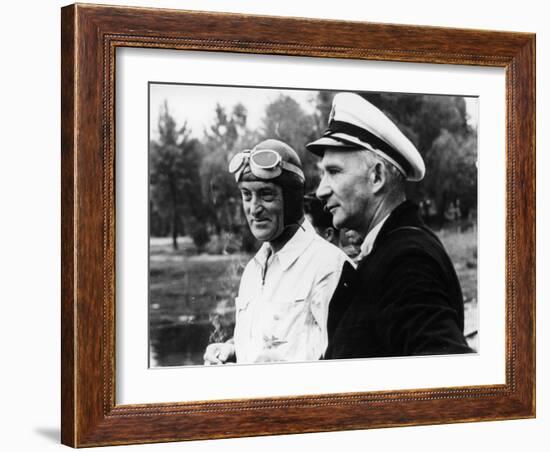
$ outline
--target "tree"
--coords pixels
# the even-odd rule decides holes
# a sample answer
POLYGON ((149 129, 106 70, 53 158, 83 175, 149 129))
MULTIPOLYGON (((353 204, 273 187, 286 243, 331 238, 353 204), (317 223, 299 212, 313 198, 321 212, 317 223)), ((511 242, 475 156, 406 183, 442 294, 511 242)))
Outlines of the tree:
POLYGON ((453 96, 425 95, 394 93, 363 93, 362 95, 389 116, 415 145, 423 157, 427 168, 426 176, 422 182, 407 185, 408 196, 417 200, 428 199, 435 200, 438 220, 442 224, 444 213, 449 203, 459 201, 463 216, 477 207, 477 134, 467 122, 466 105, 463 97, 453 96))
POLYGON ((477 146, 477 140, 475 136, 468 135, 452 134, 444 128, 434 141, 426 156, 427 164, 430 168, 432 173, 426 184, 428 191, 432 193, 435 201, 437 210, 440 214, 438 219, 443 223, 443 214, 450 204, 460 204, 461 215, 465 218, 472 209, 477 208, 477 168, 476 164, 477 146))
POLYGON ((332 107, 332 103, 335 93, 328 91, 319 91, 315 99, 316 105, 314 116, 315 120, 315 131, 314 136, 319 137, 323 135, 327 127, 330 114, 332 107))
POLYGON ((288 96, 282 95, 267 106, 264 117, 262 121, 262 127, 261 131, 262 139, 274 138, 283 141, 294 149, 299 156, 302 164, 306 180, 306 191, 312 190, 317 187, 319 180, 318 171, 316 167, 317 158, 306 150, 305 144, 316 139, 315 133, 317 121, 315 117, 304 112, 300 105, 292 98, 288 96))
POLYGON ((204 144, 205 157, 202 162, 200 172, 204 197, 208 202, 208 220, 213 226, 218 235, 227 232, 238 234, 242 237, 244 233, 243 226, 246 227, 246 222, 243 215, 238 188, 233 177, 228 170, 229 161, 235 153, 252 146, 257 136, 246 128, 247 112, 243 104, 237 103, 228 114, 226 109, 220 105, 216 105, 214 121, 205 135, 204 144))
POLYGON ((151 142, 150 153, 150 178, 151 200, 154 208, 152 212, 167 223, 172 237, 173 248, 178 249, 177 237, 188 229, 193 221, 200 221, 204 210, 201 190, 199 169, 201 161, 201 155, 198 141, 190 137, 191 132, 186 123, 179 129, 169 112, 168 105, 166 100, 158 120, 159 140, 151 142))

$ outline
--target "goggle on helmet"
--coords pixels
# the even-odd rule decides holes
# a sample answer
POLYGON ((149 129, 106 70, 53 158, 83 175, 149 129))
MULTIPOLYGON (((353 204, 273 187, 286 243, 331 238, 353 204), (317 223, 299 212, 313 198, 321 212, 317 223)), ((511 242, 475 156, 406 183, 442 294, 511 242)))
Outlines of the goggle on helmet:
POLYGON ((303 180, 305 180, 303 172, 299 167, 289 162, 283 161, 281 156, 277 151, 270 149, 260 149, 256 150, 245 150, 236 154, 231 160, 229 164, 229 172, 235 175, 236 182, 239 182, 244 172, 248 166, 253 174, 258 178, 268 180, 273 179, 279 176, 283 170, 291 172, 297 175, 303 180))

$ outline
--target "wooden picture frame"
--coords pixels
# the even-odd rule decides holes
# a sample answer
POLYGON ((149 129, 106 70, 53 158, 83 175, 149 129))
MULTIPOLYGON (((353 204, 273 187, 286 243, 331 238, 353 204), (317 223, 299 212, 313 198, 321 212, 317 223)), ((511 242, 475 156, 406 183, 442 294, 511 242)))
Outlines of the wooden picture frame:
POLYGON ((76 447, 204 439, 506 419, 535 417, 535 38, 533 34, 289 18, 75 4, 62 8, 62 401, 62 443, 76 447), (350 393, 253 399, 130 405, 115 404, 115 315, 115 52, 118 47, 135 47, 338 58, 500 67, 506 69, 506 384, 479 386, 350 393))

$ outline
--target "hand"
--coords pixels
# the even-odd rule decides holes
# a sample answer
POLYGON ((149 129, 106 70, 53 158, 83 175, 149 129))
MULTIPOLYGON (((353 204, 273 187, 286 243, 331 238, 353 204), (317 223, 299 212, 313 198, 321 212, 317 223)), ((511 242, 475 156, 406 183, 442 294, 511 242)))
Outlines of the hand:
POLYGON ((234 360, 235 356, 235 349, 234 344, 229 342, 223 343, 214 343, 207 346, 204 356, 204 365, 213 365, 224 364, 230 360, 234 360))

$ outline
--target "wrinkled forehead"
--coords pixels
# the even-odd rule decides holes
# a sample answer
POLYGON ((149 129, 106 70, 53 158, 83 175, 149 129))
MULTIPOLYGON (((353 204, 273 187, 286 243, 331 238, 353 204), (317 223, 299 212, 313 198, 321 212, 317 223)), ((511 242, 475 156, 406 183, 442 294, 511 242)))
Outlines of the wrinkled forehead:
POLYGON ((343 151, 339 150, 326 149, 323 153, 323 156, 318 165, 319 165, 320 169, 324 170, 329 167, 333 166, 344 167, 352 167, 357 165, 364 160, 364 156, 360 155, 365 151, 361 149, 343 151))
POLYGON ((239 190, 247 190, 253 192, 261 191, 264 190, 268 190, 272 191, 276 193, 280 193, 282 192, 281 188, 277 185, 271 182, 265 181, 242 181, 238 183, 239 190))

